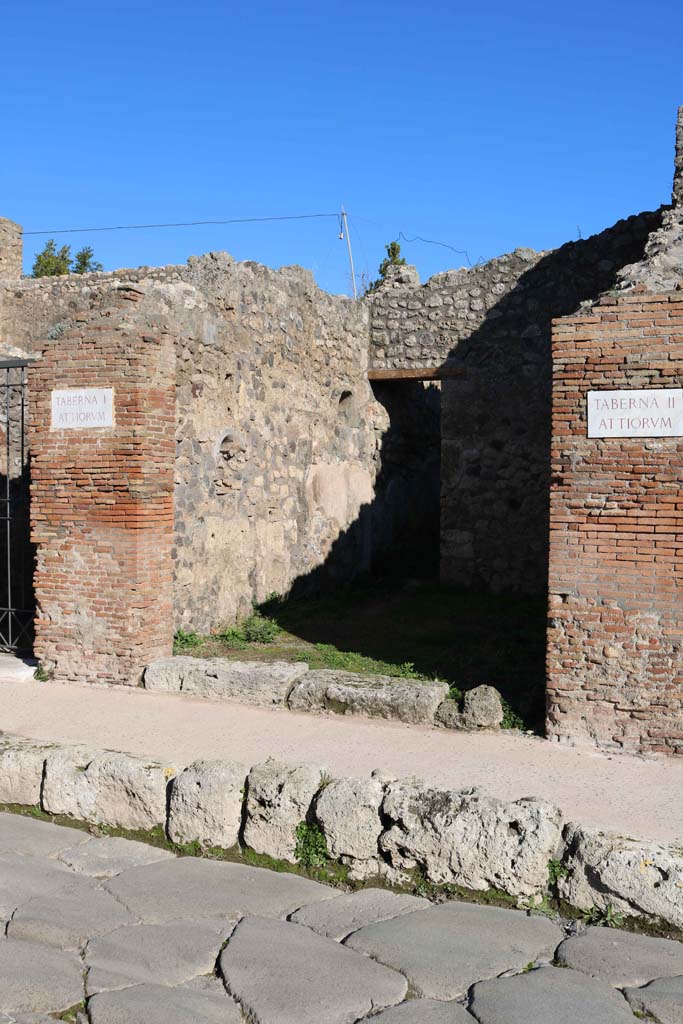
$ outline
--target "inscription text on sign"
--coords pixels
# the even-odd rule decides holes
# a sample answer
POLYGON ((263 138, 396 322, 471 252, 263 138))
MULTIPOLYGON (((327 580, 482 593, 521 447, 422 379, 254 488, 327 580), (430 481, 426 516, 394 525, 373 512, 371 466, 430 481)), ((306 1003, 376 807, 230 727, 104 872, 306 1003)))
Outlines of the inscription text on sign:
POLYGON ((588 391, 588 437, 594 438, 607 437, 683 437, 683 388, 663 388, 659 389, 606 391, 588 391))
POLYGON ((70 429, 87 429, 113 426, 113 388, 91 388, 84 389, 53 390, 51 397, 51 430, 70 429))

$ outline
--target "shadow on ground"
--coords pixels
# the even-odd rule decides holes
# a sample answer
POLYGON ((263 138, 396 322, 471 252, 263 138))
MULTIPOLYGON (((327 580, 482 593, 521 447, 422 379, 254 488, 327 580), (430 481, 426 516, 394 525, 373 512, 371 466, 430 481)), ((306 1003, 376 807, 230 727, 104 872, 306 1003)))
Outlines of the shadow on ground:
POLYGON ((544 715, 545 657, 545 598, 470 593, 431 581, 372 580, 332 594, 272 601, 261 607, 263 612, 274 619, 290 635, 312 644, 332 645, 338 652, 352 652, 398 667, 411 662, 417 672, 429 678, 436 676, 463 691, 484 683, 497 687, 528 728, 542 730, 544 715))

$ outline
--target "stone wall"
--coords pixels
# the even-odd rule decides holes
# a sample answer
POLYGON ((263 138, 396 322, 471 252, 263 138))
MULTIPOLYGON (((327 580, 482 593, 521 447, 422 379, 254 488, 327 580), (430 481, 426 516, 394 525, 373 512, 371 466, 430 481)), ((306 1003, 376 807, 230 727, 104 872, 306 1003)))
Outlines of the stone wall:
POLYGON ((555 251, 540 254, 524 248, 478 266, 437 275, 421 287, 412 268, 396 268, 387 284, 370 300, 372 368, 418 368, 439 366, 459 373, 442 382, 441 537, 441 575, 444 580, 475 589, 542 594, 546 589, 547 558, 551 374, 550 337, 552 318, 575 311, 583 303, 616 286, 618 270, 642 257, 648 237, 661 224, 661 211, 634 216, 588 239, 568 243, 555 251))
POLYGON ((22 261, 23 251, 21 226, 9 220, 0 216, 0 282, 7 282, 20 279, 22 272, 22 261))
POLYGON ((674 206, 683 206, 683 105, 678 110, 676 133, 675 172, 674 173, 673 194, 673 202, 674 206))
POLYGON ((271 593, 285 593, 296 582, 299 588, 320 584, 322 576, 342 581, 370 568, 372 531, 370 512, 387 415, 375 400, 367 380, 367 313, 361 305, 322 292, 302 268, 287 268, 278 272, 253 264, 238 264, 221 255, 192 260, 183 275, 195 288, 201 308, 185 314, 184 341, 178 352, 178 419, 176 477, 176 622, 204 630, 233 621, 271 593))
POLYGON ((588 439, 586 413, 587 391, 679 387, 683 378, 683 292, 660 295, 634 292, 617 297, 607 297, 578 315, 556 321, 553 333, 553 427, 550 538, 550 624, 548 632, 548 731, 551 737, 594 740, 604 746, 636 751, 683 752, 683 441, 681 437, 588 439))
POLYGON ((40 355, 47 342, 66 356, 91 317, 97 317, 114 295, 142 298, 146 330, 154 334, 159 324, 173 323, 177 356, 175 494, 175 626, 205 631, 229 624, 271 593, 320 583, 322 577, 345 580, 370 567, 373 527, 371 504, 388 417, 368 386, 367 310, 349 299, 327 295, 315 286, 312 275, 298 267, 276 271, 251 263, 238 264, 224 254, 209 254, 182 266, 19 281, 0 289, 0 350, 40 355))
POLYGON ((30 368, 31 527, 38 554, 34 579, 37 604, 35 654, 43 668, 60 681, 137 684, 151 653, 170 654, 173 639, 172 606, 173 471, 175 420, 175 348, 172 334, 145 302, 142 293, 110 286, 102 290, 97 308, 79 315, 73 326, 42 342, 40 356, 30 368), (61 428, 50 415, 53 389, 113 388, 113 424, 89 429, 61 428))

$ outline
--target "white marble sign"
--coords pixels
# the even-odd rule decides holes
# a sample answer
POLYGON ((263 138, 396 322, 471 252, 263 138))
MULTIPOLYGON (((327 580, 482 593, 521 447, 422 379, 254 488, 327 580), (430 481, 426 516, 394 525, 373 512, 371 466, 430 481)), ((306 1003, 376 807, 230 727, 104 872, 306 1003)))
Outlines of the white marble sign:
POLYGON ((683 437, 683 388, 660 388, 643 390, 588 391, 588 437, 594 438, 609 437, 683 437))
POLYGON ((113 388, 87 388, 83 389, 53 390, 51 398, 51 430, 72 429, 88 429, 114 426, 113 388))

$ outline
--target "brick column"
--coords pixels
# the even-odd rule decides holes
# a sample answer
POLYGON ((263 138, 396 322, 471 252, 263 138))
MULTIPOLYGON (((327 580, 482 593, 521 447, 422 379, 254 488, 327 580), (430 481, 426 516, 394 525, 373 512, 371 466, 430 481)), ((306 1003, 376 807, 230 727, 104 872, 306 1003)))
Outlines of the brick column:
POLYGON ((29 389, 31 408, 31 536, 37 547, 35 586, 37 605, 35 653, 42 666, 60 680, 136 685, 148 660, 171 653, 173 632, 172 601, 173 481, 175 413, 175 372, 173 339, 161 330, 147 335, 139 324, 125 320, 119 307, 79 316, 75 328, 43 343, 42 356, 30 370, 29 389), (51 420, 51 396, 54 389, 113 389, 113 426, 54 430, 51 420))
POLYGON ((548 733, 559 738, 588 738, 604 746, 629 750, 683 753, 683 437, 587 437, 587 391, 683 387, 683 293, 653 295, 629 293, 617 298, 605 298, 584 314, 553 321, 553 415, 548 648, 548 733))

